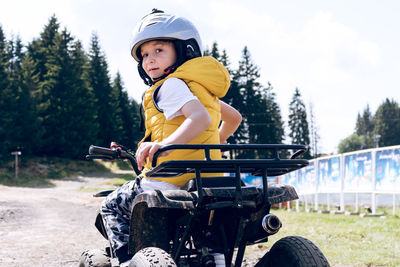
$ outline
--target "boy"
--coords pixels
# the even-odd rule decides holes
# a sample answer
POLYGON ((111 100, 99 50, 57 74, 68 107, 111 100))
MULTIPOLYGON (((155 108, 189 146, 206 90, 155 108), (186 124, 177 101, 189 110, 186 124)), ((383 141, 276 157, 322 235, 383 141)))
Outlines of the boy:
MULTIPOLYGON (((226 69, 217 61, 210 57, 202 57, 201 42, 199 35, 195 27, 186 19, 166 14, 158 9, 142 19, 135 29, 131 49, 131 54, 138 63, 139 74, 147 85, 151 86, 145 93, 143 99, 143 106, 145 113, 145 123, 146 129, 145 136, 139 145, 136 155, 138 166, 142 171, 139 184, 136 180, 123 185, 108 196, 101 207, 101 213, 112 248, 122 266, 127 266, 132 255, 128 255, 128 248, 129 226, 132 203, 136 195, 147 190, 177 190, 194 177, 192 173, 170 178, 148 178, 144 175, 150 168, 154 153, 162 146, 173 144, 213 144, 226 143, 226 139, 235 132, 241 121, 241 115, 233 108, 218 99, 225 95, 230 85, 230 78, 226 69)), ((157 163, 174 159, 204 159, 204 152, 200 150, 178 150, 164 152, 157 163)), ((214 159, 221 159, 221 153, 217 150, 213 150, 210 155, 214 159)))

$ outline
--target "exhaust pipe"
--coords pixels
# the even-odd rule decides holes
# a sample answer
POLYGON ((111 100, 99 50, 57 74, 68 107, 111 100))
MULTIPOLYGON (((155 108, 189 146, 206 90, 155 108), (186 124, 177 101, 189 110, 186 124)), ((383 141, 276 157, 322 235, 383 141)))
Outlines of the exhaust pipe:
POLYGON ((277 233, 282 226, 282 224, 280 220, 276 215, 272 214, 268 214, 264 216, 262 220, 262 227, 266 233, 267 232, 270 235, 277 233))

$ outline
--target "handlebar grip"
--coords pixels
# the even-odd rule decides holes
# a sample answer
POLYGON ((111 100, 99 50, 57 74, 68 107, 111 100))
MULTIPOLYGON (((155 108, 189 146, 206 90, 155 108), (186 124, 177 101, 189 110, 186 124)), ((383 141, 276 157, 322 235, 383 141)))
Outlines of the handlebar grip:
POLYGON ((114 150, 108 148, 96 146, 91 145, 89 148, 89 153, 90 155, 95 154, 105 155, 115 157, 117 156, 117 152, 114 150))
POLYGON ((127 151, 123 150, 115 150, 103 147, 102 147, 91 145, 89 148, 89 158, 95 158, 106 159, 111 160, 119 158, 123 159, 127 159, 130 161, 133 168, 136 174, 140 176, 141 172, 138 168, 136 160, 134 156, 127 151))

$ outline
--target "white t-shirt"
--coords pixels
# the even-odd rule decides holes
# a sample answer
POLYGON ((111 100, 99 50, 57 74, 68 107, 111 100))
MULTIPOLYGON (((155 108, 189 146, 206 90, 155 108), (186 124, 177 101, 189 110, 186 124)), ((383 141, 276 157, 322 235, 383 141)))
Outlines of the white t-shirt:
MULTIPOLYGON (((156 100, 158 108, 162 110, 167 120, 170 120, 178 116, 183 115, 180 109, 189 101, 198 99, 190 90, 184 81, 180 79, 172 77, 165 80, 158 92, 155 100, 156 100)), ((141 181, 141 186, 144 191, 148 191, 156 189, 163 190, 174 190, 179 189, 179 187, 170 183, 151 179, 143 178, 141 181)))
POLYGON ((165 80, 160 89, 156 97, 156 101, 158 106, 163 112, 167 120, 170 120, 178 116, 183 115, 180 109, 188 102, 192 100, 196 100, 198 99, 190 90, 184 81, 180 79, 172 77, 165 80))

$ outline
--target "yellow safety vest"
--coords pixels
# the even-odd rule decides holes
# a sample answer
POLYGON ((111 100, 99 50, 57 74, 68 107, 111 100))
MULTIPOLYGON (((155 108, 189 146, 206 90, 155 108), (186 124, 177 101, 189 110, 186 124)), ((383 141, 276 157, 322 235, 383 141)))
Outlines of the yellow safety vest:
MULTIPOLYGON (((176 130, 183 122, 187 118, 182 115, 169 120, 167 120, 163 113, 156 108, 153 98, 154 92, 166 79, 173 77, 181 79, 185 82, 191 91, 199 100, 207 110, 212 120, 210 127, 199 136, 190 142, 190 144, 219 144, 219 126, 221 116, 219 98, 223 97, 228 91, 230 84, 230 77, 228 72, 224 66, 212 57, 198 57, 190 60, 181 65, 177 70, 163 79, 157 82, 145 92, 143 100, 143 106, 145 114, 145 125, 146 129, 145 136, 139 144, 150 138, 151 142, 161 142, 176 130)), ((165 157, 159 157, 158 164, 166 161, 184 159, 186 160, 205 159, 204 150, 175 150, 165 157)), ((167 182, 181 187, 188 181, 194 177, 194 174, 185 174, 180 176, 169 178, 148 178, 167 182)), ((221 152, 213 149, 210 153, 212 159, 221 159, 221 152)), ((145 174, 151 167, 151 162, 147 161, 142 173, 145 174)), ((201 176, 215 176, 215 174, 205 174, 201 176)))

